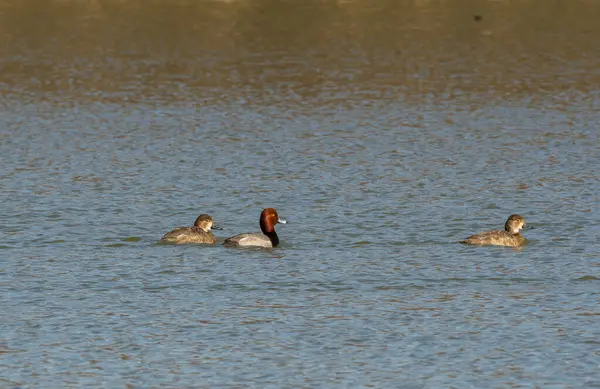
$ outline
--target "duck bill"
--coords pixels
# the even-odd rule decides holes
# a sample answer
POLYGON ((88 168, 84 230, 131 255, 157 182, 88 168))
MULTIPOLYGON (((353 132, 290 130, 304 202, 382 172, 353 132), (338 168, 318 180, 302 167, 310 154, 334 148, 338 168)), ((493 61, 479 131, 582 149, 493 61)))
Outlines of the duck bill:
POLYGON ((287 224, 287 221, 282 219, 278 219, 278 223, 285 224, 287 224))
POLYGON ((216 230, 223 230, 223 228, 217 225, 213 225, 211 228, 211 229, 216 230))

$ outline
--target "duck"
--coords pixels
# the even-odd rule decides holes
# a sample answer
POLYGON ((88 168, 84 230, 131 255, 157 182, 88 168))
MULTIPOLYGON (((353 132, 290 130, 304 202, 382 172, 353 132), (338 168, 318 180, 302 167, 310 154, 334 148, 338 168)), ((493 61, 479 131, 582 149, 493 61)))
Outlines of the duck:
POLYGON ((279 246, 279 239, 274 227, 277 223, 286 224, 287 222, 279 218, 277 211, 273 208, 266 208, 262 210, 259 221, 259 222, 262 233, 244 233, 236 235, 226 239, 223 244, 224 246, 233 247, 254 247, 271 248, 279 246))
POLYGON ((510 215, 505 224, 505 230, 496 230, 488 231, 473 235, 458 243, 476 245, 493 245, 513 247, 519 247, 525 244, 526 240, 520 232, 523 229, 527 226, 524 217, 517 214, 510 215))
POLYGON ((222 228, 215 226, 213 218, 207 214, 201 214, 195 221, 193 227, 178 227, 167 233, 162 237, 161 241, 164 242, 180 244, 190 243, 205 244, 216 244, 216 239, 210 229, 221 230, 222 228))

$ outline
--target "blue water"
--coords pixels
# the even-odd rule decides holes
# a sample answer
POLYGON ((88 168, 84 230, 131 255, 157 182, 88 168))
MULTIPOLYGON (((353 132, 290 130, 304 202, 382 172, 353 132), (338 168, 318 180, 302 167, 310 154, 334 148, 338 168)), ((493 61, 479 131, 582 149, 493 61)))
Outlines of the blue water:
MULTIPOLYGON (((551 62, 573 83, 564 90, 562 81, 515 90, 503 83, 483 85, 496 75, 471 73, 475 86, 459 83, 449 90, 450 76, 435 77, 445 66, 427 61, 435 71, 417 88, 385 63, 371 64, 350 48, 341 58, 325 60, 327 52, 319 42, 311 58, 323 67, 324 79, 310 79, 295 46, 280 52, 276 35, 262 48, 249 43, 236 51, 243 61, 233 65, 231 51, 209 57, 164 59, 159 37, 131 38, 135 53, 119 52, 100 62, 96 54, 65 55, 65 51, 9 42, 4 64, 21 61, 26 67, 12 68, 1 78, 3 111, 0 117, 0 286, 2 290, 0 330, 0 388, 237 388, 242 387, 375 388, 587 388, 600 387, 600 239, 600 130, 599 91, 586 83, 597 58, 573 62, 562 45, 554 50, 565 61, 551 62), (257 231, 260 210, 273 206, 289 224, 276 226, 282 244, 273 250, 156 244, 163 234, 176 226, 191 225, 199 213, 209 213, 224 230, 216 231, 219 241, 237 233, 257 231), (479 231, 501 228, 511 213, 521 213, 534 229, 524 231, 529 244, 521 249, 463 246, 455 242, 479 231), (195 84, 193 75, 210 68, 222 81, 195 84), (45 50, 55 50, 54 70, 43 68, 45 50), (73 66, 80 70, 69 88, 60 86, 73 66), (139 68, 158 66, 158 80, 139 68), (264 67, 261 82, 253 81, 260 60, 264 67)), ((552 68, 536 71, 526 68, 514 69, 526 79, 552 79, 552 68)), ((452 66, 473 72, 459 52, 452 66)), ((519 54, 505 48, 505 63, 519 54)), ((216 12, 234 5, 211 3, 216 12)), ((54 34, 59 43, 67 39, 61 30, 54 34)), ((324 11, 315 5, 307 8, 314 15, 324 11)), ((371 21, 357 21, 368 32, 371 21)), ((390 50, 384 41, 377 50, 390 50)))

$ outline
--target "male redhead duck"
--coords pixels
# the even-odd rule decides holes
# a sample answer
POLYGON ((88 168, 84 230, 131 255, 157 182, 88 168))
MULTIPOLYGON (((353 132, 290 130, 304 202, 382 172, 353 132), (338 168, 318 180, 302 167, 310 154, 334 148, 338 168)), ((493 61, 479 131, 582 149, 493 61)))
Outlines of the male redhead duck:
POLYGON ((229 247, 259 247, 270 248, 275 247, 280 243, 274 227, 276 223, 286 224, 286 221, 279 218, 277 211, 273 208, 265 208, 260 215, 260 226, 263 233, 245 233, 233 236, 225 240, 223 244, 229 247))

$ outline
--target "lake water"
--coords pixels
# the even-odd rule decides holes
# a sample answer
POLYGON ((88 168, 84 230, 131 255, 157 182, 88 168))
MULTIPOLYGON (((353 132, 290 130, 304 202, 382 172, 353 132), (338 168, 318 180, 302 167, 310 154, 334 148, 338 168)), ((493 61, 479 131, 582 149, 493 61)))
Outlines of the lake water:
POLYGON ((600 50, 600 4, 592 1, 267 1, 45 1, 0 2, 0 289, 0 387, 5 388, 529 388, 600 388, 600 50), (212 246, 155 244, 172 227, 190 225, 200 213, 209 213, 225 230, 215 232, 220 241, 234 234, 258 230, 258 217, 263 207, 275 207, 288 223, 277 227, 282 244, 273 250, 243 250, 212 246), (511 213, 521 213, 534 228, 524 232, 530 243, 522 249, 463 246, 455 242, 479 231, 501 228, 511 213))

